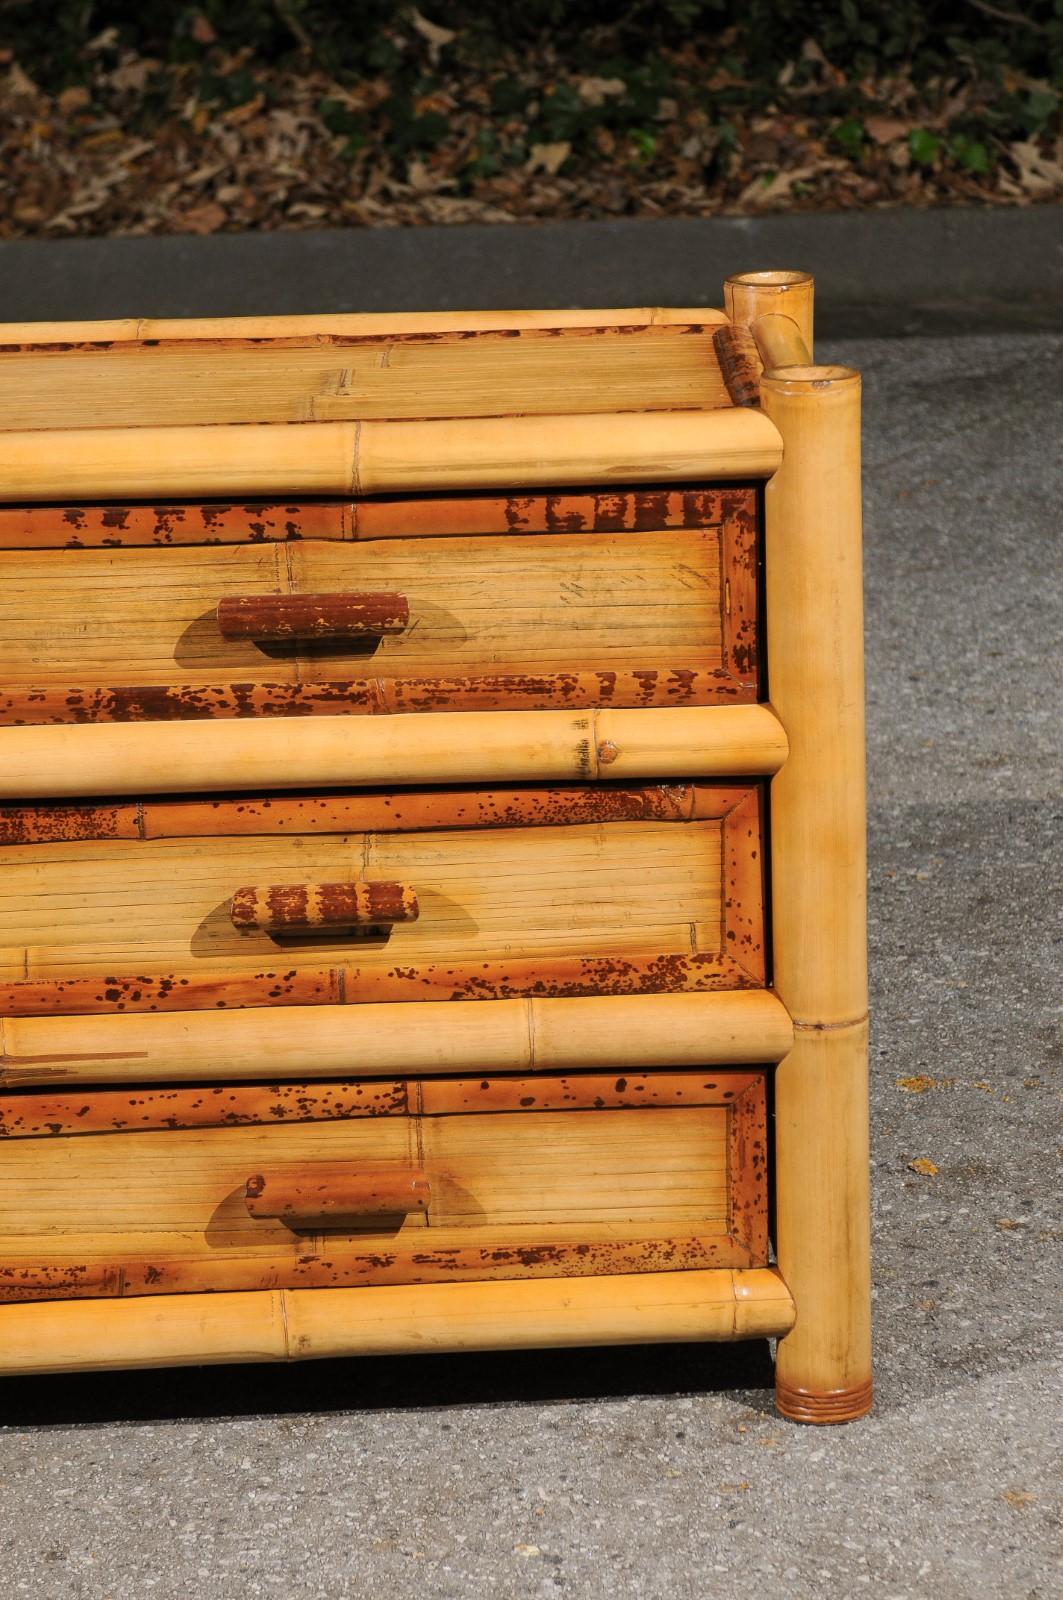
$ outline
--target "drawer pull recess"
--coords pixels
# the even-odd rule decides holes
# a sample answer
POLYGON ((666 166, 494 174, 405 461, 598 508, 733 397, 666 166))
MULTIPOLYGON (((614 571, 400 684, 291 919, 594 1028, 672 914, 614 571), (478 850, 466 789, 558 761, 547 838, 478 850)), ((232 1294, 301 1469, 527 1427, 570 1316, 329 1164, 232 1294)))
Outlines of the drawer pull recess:
POLYGON ((403 633, 409 622, 409 605, 406 596, 393 592, 372 593, 328 593, 285 595, 270 594, 226 597, 219 600, 216 614, 219 631, 225 639, 282 642, 317 639, 378 637, 403 633))
POLYGON ((230 917, 236 929, 293 934, 361 926, 415 922, 420 914, 416 891, 409 885, 391 882, 340 882, 303 885, 251 885, 238 888, 230 900, 230 917))
POLYGON ((422 1171, 401 1168, 363 1171, 321 1166, 295 1175, 252 1174, 246 1181, 245 1195, 247 1210, 253 1218, 291 1222, 396 1215, 428 1210, 432 1187, 422 1171))

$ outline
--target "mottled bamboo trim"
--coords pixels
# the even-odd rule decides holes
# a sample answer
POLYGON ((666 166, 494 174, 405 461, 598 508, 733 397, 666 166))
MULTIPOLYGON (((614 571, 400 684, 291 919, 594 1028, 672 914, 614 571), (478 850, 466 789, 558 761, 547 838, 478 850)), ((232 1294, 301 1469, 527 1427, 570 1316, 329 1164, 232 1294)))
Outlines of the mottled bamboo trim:
POLYGON ((704 992, 758 987, 756 972, 764 958, 746 950, 743 962, 725 953, 526 957, 459 963, 424 963, 385 970, 364 970, 355 965, 326 967, 292 963, 292 953, 287 951, 285 965, 254 975, 216 973, 208 977, 184 971, 138 975, 115 973, 95 978, 0 980, 0 1016, 19 1017, 236 1010, 248 1008, 458 1000, 502 1000, 524 997, 568 998, 704 992))
POLYGON ((299 593, 282 595, 225 596, 218 601, 216 611, 219 634, 227 640, 259 640, 275 642, 392 636, 400 634, 408 627, 410 619, 409 603, 403 595, 394 593, 320 594, 299 593))
POLYGON ((615 489, 570 493, 509 495, 395 496, 369 500, 190 502, 164 504, 0 505, 0 548, 109 548, 291 542, 319 539, 334 541, 455 537, 483 534, 509 536, 590 533, 623 534, 678 528, 693 530, 718 525, 725 529, 733 518, 752 528, 756 510, 754 490, 733 486, 722 487, 615 489))
POLYGON ((707 1072, 703 1069, 671 1073, 583 1074, 570 1076, 448 1078, 205 1085, 189 1088, 92 1089, 79 1094, 40 1095, 26 1091, 0 1098, 0 1139, 69 1137, 103 1133, 146 1133, 181 1129, 255 1126, 411 1115, 436 1116, 507 1113, 531 1109, 542 1111, 631 1110, 723 1104, 743 1112, 763 1098, 764 1074, 735 1071, 707 1072))
POLYGON ((320 930, 414 922, 420 913, 416 890, 410 885, 386 882, 338 882, 301 885, 250 885, 237 888, 230 901, 230 918, 235 928, 242 930, 258 930, 275 933, 310 933, 320 930))
POLYGON ((736 324, 719 327, 713 334, 713 345, 724 381, 733 404, 740 407, 758 407, 760 402, 759 380, 761 363, 753 337, 747 328, 736 324))
POLYGON ((0 693, 0 726, 25 727, 87 723, 223 720, 270 717, 387 716, 432 711, 589 709, 613 706, 631 709, 756 703, 755 665, 741 674, 720 668, 659 669, 649 665, 644 670, 615 670, 413 678, 373 678, 286 683, 265 681, 225 682, 209 685, 31 686, 0 693))
POLYGON ((749 785, 714 785, 677 782, 638 786, 601 783, 590 785, 525 786, 291 794, 283 791, 206 799, 151 800, 99 805, 88 802, 57 805, 47 801, 0 806, 0 844, 26 844, 99 839, 152 839, 202 836, 340 833, 541 826, 595 822, 708 820, 726 817, 749 793, 749 785))

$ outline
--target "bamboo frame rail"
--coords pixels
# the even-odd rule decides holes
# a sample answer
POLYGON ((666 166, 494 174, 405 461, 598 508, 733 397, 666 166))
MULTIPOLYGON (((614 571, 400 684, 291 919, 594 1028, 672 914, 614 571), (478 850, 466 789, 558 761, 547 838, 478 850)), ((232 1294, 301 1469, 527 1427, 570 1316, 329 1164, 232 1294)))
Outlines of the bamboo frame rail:
POLYGON ((204 722, 159 722, 29 726, 4 730, 0 799, 63 798, 203 790, 526 780, 743 777, 773 773, 786 760, 787 744, 779 719, 765 705, 751 705, 654 710, 497 712, 421 713, 382 716, 204 722))
POLYGON ((527 1071, 722 1064, 760 1064, 781 1059, 793 1046, 793 1029, 784 1005, 768 990, 740 990, 554 999, 537 998, 379 1003, 262 1009, 0 1018, 0 1088, 67 1082, 108 1083, 353 1076, 382 1077, 411 1073, 527 1071))
POLYGON ((778 1346, 777 1402, 784 1415, 810 1422, 837 1422, 864 1414, 871 1404, 864 725, 860 519, 860 378, 851 368, 798 365, 763 374, 762 403, 785 439, 785 463, 767 486, 765 499, 768 651, 771 699, 791 739, 791 756, 770 787, 774 987, 795 1021, 795 1046, 776 1070, 776 1244, 780 1270, 796 1297, 797 1326, 778 1346))
POLYGON ((776 427, 759 411, 739 408, 702 411, 494 417, 412 421, 365 421, 33 430, 0 432, 0 501, 229 495, 370 494, 479 488, 765 478, 778 468, 782 447, 776 427))
POLYGON ((712 325, 727 322, 726 312, 713 308, 646 307, 593 309, 343 313, 187 318, 132 318, 2 324, 4 344, 11 347, 79 346, 99 350, 109 345, 163 341, 179 342, 297 338, 348 339, 445 334, 605 328, 622 330, 654 326, 712 325))
POLYGON ((772 313, 757 317, 751 323, 751 334, 764 369, 770 371, 782 367, 808 365, 813 359, 800 327, 791 317, 780 313, 772 313))
POLYGON ((19 1304, 0 1307, 0 1373, 17 1374, 379 1355, 703 1340, 725 1341, 783 1335, 794 1324, 794 1302, 779 1274, 770 1267, 639 1273, 589 1278, 556 1278, 315 1290, 284 1290, 19 1304))

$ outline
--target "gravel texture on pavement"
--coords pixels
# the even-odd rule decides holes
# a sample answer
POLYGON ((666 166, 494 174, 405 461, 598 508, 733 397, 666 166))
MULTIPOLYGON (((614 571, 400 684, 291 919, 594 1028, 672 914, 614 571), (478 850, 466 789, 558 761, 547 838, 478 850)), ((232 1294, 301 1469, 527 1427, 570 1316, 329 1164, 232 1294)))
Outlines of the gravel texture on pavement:
POLYGON ((802 1429, 773 1416, 767 1345, 668 1347, 36 1379, 0 1388, 0 1558, 7 1595, 47 1600, 225 1600, 408 1596, 433 1600, 634 1597, 687 1600, 769 1593, 797 1600, 843 1597, 1039 1600, 1062 1594, 1058 1346, 1051 1343, 1060 1305, 1057 1127, 1051 1076, 1059 1061, 1060 671, 1061 338, 1010 335, 821 345, 820 358, 861 365, 865 375, 877 1405, 871 1419, 840 1429, 802 1429), (922 1158, 938 1169, 926 1177, 909 1166, 922 1158))

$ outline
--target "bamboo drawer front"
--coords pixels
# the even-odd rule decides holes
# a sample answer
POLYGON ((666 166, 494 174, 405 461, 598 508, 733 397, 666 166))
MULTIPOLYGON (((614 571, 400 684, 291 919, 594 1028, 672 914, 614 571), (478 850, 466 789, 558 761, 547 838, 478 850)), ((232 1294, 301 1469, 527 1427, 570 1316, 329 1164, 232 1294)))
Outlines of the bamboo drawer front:
POLYGON ((282 1084, 261 1088, 0 1097, 0 1300, 248 1289, 761 1266, 767 1259, 765 1083, 763 1073, 673 1074, 282 1084))
POLYGON ((812 361, 813 282, 802 272, 755 272, 727 280, 724 308, 225 319, 0 326, 0 1373, 386 1353, 775 1337, 778 1409, 793 1420, 831 1423, 863 1415, 871 1400, 858 374, 812 361))
POLYGON ((759 787, 672 784, 634 788, 602 786, 287 796, 283 794, 105 807, 0 807, 0 838, 28 841, 0 846, 0 1010, 9 1015, 453 998, 489 999, 519 994, 581 995, 758 986, 764 983, 763 851, 759 787), (341 887, 405 885, 413 899, 394 918, 384 897, 356 918, 341 887), (234 896, 253 888, 266 911, 234 926, 234 896), (307 902, 314 885, 330 885, 339 911, 326 921, 320 892, 307 902))
POLYGON ((757 527, 752 489, 613 494, 229 507, 93 508, 0 513, 0 719, 14 723, 521 708, 702 705, 755 701, 757 694, 757 527), (284 619, 300 596, 311 603, 284 619))

